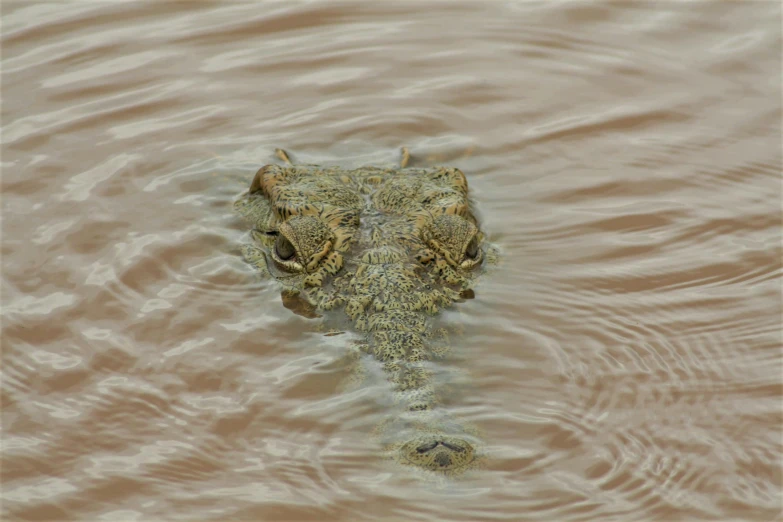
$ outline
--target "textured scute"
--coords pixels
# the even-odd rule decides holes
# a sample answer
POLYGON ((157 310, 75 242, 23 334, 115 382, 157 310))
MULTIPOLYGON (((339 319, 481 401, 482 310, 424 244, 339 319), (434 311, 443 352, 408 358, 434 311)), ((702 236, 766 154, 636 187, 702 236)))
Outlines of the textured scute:
MULTIPOLYGON (((442 411, 435 422, 429 417, 405 417, 440 411, 435 375, 429 365, 445 353, 442 330, 434 330, 430 316, 459 299, 474 283, 483 250, 487 249, 470 208, 465 174, 454 168, 391 168, 365 167, 351 170, 313 165, 266 165, 256 173, 249 191, 238 198, 234 208, 253 226, 253 245, 242 248, 248 261, 263 271, 264 263, 297 302, 309 304, 308 315, 342 310, 364 336, 360 351, 369 354, 383 366, 400 412, 375 431, 383 436, 389 455, 399 463, 445 474, 456 474, 472 466, 477 459, 476 440, 456 421, 445 423, 442 411)), ((288 306, 297 313, 303 307, 288 306)))
POLYGON ((376 313, 369 318, 369 331, 398 330, 408 331, 422 334, 426 332, 428 326, 426 317, 419 313, 401 310, 390 310, 382 312, 376 313))

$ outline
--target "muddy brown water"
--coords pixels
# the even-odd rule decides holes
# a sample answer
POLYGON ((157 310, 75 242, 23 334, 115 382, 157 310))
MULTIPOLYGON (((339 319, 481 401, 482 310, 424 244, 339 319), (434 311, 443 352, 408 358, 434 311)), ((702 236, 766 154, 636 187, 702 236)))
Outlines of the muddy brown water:
POLYGON ((779 2, 535 3, 308 3, 162 2, 150 3, 6 1, 2 10, 2 520, 774 520, 782 518, 781 203, 781 8, 779 2), (346 337, 323 337, 313 322, 284 308, 276 285, 260 279, 238 256, 248 231, 230 207, 260 165, 274 160, 273 147, 284 146, 302 162, 356 165, 395 162, 400 145, 408 145, 421 163, 445 161, 466 172, 484 228, 502 251, 502 265, 482 279, 473 298, 443 316, 464 329, 450 364, 465 374, 448 408, 481 428, 491 458, 484 469, 437 488, 380 459, 369 431, 384 416, 383 381, 346 393, 339 388, 346 337))

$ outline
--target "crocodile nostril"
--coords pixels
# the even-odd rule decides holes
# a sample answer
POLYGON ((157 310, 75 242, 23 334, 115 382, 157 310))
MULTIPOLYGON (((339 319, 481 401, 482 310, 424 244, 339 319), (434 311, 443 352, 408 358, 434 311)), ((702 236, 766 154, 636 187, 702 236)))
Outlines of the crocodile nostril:
POLYGON ((433 441, 419 446, 416 450, 419 454, 425 453, 433 449, 438 446, 439 442, 437 441, 433 441))
POLYGON ((446 442, 441 442, 442 445, 447 448, 453 451, 461 453, 462 452, 466 451, 465 448, 464 448, 450 444, 446 442))

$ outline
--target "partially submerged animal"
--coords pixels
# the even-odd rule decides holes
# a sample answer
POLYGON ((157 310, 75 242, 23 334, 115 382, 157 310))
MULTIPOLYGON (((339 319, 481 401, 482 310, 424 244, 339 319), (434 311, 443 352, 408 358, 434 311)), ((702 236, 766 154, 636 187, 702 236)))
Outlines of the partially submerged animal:
POLYGON ((272 275, 284 286, 284 295, 297 303, 304 316, 343 310, 357 331, 364 335, 359 349, 381 363, 401 409, 378 428, 387 453, 399 463, 447 475, 458 474, 478 464, 480 443, 475 430, 454 420, 439 407, 439 394, 435 386, 433 364, 449 350, 446 331, 434 328, 431 316, 454 302, 472 296, 472 286, 484 263, 496 259, 496 250, 486 243, 470 207, 466 177, 459 169, 442 167, 426 168, 406 168, 410 154, 404 149, 400 168, 364 167, 352 170, 312 165, 292 165, 287 153, 278 149, 277 154, 285 165, 265 165, 254 176, 249 190, 235 202, 235 209, 252 224, 253 245, 242 245, 243 257, 263 272, 272 275))

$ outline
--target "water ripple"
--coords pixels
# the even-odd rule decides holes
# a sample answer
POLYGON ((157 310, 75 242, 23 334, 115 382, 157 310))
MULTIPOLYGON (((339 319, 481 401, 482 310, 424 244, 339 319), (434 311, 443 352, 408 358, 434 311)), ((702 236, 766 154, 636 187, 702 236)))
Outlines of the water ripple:
POLYGON ((781 518, 781 294, 780 8, 775 3, 617 4, 585 2, 432 4, 417 9, 389 3, 344 6, 323 4, 155 3, 10 4, 3 9, 2 318, 3 517, 18 520, 227 520, 771 520, 781 518), (352 335, 323 336, 317 322, 294 315, 283 306, 279 288, 244 264, 237 245, 248 240, 246 226, 230 208, 260 165, 274 161, 273 148, 286 146, 298 161, 347 165, 393 164, 402 145, 411 147, 416 163, 453 162, 467 174, 484 229, 502 251, 501 265, 487 272, 472 299, 441 317, 455 331, 448 375, 453 392, 445 408, 481 429, 487 452, 485 468, 444 485, 425 484, 380 458, 371 430, 385 415, 390 387, 381 378, 344 392, 352 335))

